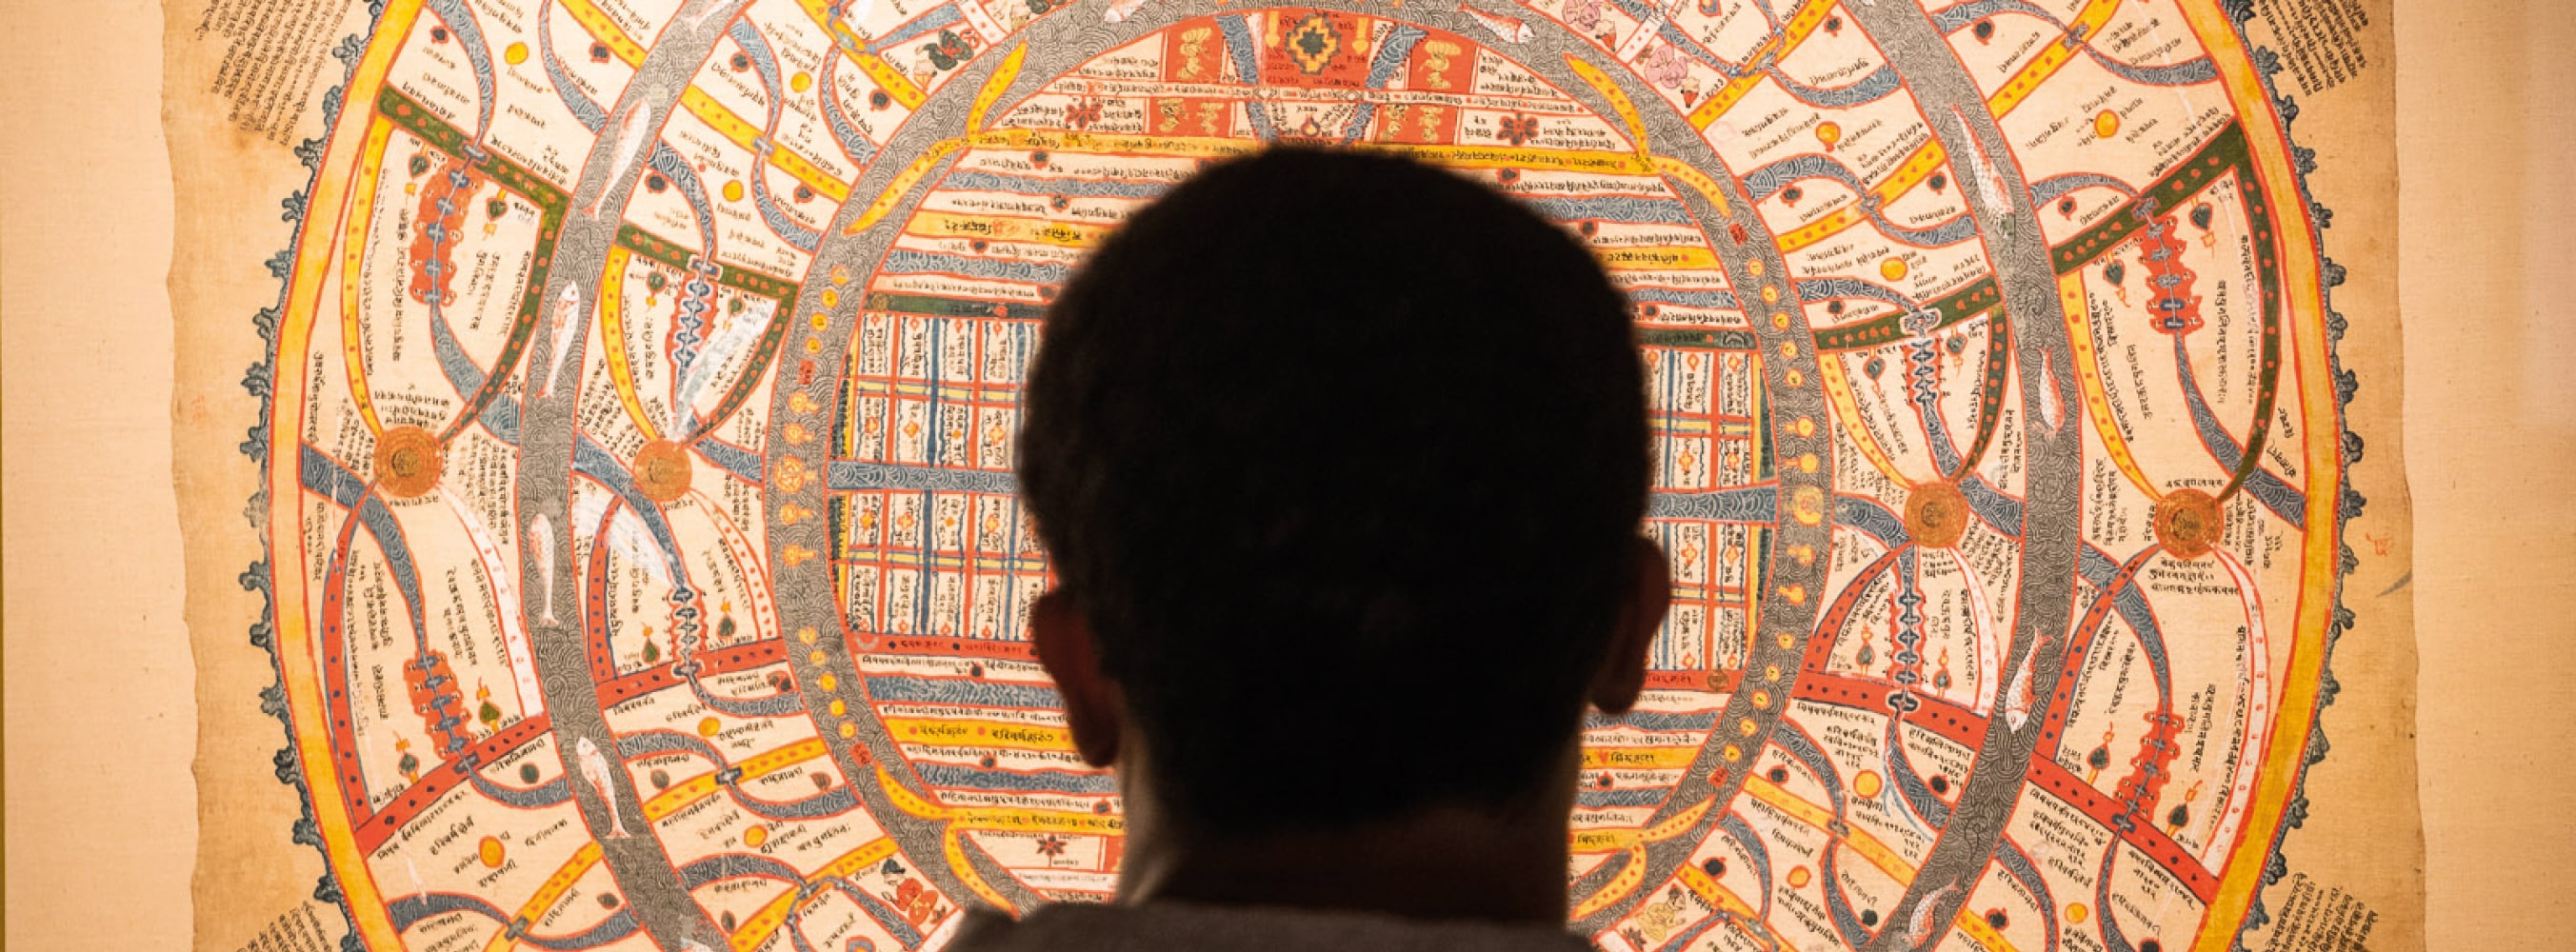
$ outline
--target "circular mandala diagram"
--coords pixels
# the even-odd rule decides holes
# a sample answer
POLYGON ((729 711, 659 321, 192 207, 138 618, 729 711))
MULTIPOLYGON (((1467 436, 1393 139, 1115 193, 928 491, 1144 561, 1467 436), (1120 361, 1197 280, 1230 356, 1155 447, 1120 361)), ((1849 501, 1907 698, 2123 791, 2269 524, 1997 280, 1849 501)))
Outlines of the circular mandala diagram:
POLYGON ((1018 389, 1055 288, 1121 219, 1206 164, 1281 142, 1400 151, 1509 192, 1584 239, 1633 300, 1653 401, 1656 465, 1649 530, 1672 559, 1674 604, 1638 711, 1588 722, 1568 881, 1574 929, 1604 949, 2228 950, 2251 918, 2310 760, 2339 583, 2344 434, 2316 229, 2265 71, 2219 0, 1324 0, 1293 6, 1166 0, 386 0, 332 100, 264 369, 268 627, 291 744, 278 775, 299 785, 357 948, 903 951, 938 945, 967 909, 1107 899, 1124 831, 1112 776, 1082 767, 1023 632, 1049 569, 1013 492, 1018 389))

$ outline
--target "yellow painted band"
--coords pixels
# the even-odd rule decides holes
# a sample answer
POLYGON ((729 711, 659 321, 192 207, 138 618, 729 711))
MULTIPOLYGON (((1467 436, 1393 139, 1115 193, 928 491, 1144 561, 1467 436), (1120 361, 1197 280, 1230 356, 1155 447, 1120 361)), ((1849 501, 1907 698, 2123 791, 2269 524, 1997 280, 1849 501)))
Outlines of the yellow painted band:
POLYGON ((2343 469, 2339 425, 2320 425, 2320 420, 2340 421, 2342 410, 2328 370, 2331 358, 2323 335, 2324 297, 2317 240, 2301 203, 2287 139, 2279 133, 2272 101, 2234 27, 2214 3, 2186 2, 2177 5, 2219 72, 2222 85, 2242 118, 2252 157, 2266 194, 2289 213, 2278 216, 2286 309, 2296 353, 2305 438, 2307 515, 2292 650, 2252 806, 2233 846, 2194 948, 2196 952, 2227 952, 2261 884, 2261 872, 2279 834, 2287 801, 2294 794, 2315 718, 2326 658, 2326 636, 2336 597, 2340 535, 2338 508, 2343 469))
POLYGON ((381 174, 382 159, 394 125, 378 116, 369 127, 355 187, 348 201, 340 283, 342 293, 341 330, 348 389, 369 432, 380 436, 384 431, 372 403, 367 377, 359 312, 362 302, 360 291, 375 191, 381 174))
POLYGON ((684 90, 681 97, 683 107, 729 141, 787 173, 819 194, 841 203, 849 197, 849 187, 794 151, 774 142, 763 145, 764 130, 737 114, 702 89, 692 86, 684 90))
POLYGON ((895 177, 884 192, 845 228, 845 234, 859 234, 882 220, 928 173, 930 169, 937 161, 961 147, 960 139, 947 139, 933 145, 895 177))
POLYGON ((1588 61, 1569 54, 1564 55, 1565 62, 1574 73, 1609 102, 1615 115, 1628 131, 1632 148, 1642 155, 1650 153, 1647 128, 1633 101, 1608 75, 1588 61))
POLYGON ((561 5, 594 40, 607 46, 615 57, 630 67, 640 63, 647 51, 607 14, 596 6, 594 0, 561 0, 561 5))
POLYGON ((922 237, 948 239, 983 239, 995 241, 1030 243, 1071 248, 1090 248, 1110 232, 1110 227, 1098 224, 1000 216, 974 215, 932 211, 916 212, 906 223, 905 233, 922 237))
POLYGON ((1916 481, 1904 475, 1863 423, 1855 396, 1839 356, 1823 354, 1817 363, 1819 376, 1835 414, 1843 421, 1843 428, 1866 459, 1885 477, 1898 485, 1911 486, 1916 481))
MULTIPOLYGON (((2062 38, 2045 43, 2039 55, 1987 100, 1989 111, 1997 118, 2002 118, 2028 99, 2055 73, 2074 58, 2076 47, 2062 38)), ((2119 0, 2091 0, 2068 27, 2082 38, 2075 43, 2088 43, 2106 24, 2119 5, 2119 0)))
POLYGON ((918 108, 926 99, 926 93, 894 67, 879 58, 864 51, 865 41, 845 26, 833 20, 826 0, 795 0, 811 20, 830 34, 844 54, 892 98, 908 109, 918 108))
MULTIPOLYGON (((554 873, 541 885, 521 907, 516 920, 533 923, 557 903, 602 856, 602 848, 594 841, 584 844, 554 873)), ((512 937, 506 930, 494 936, 485 948, 487 952, 506 952, 519 946, 519 939, 512 937)))
MULTIPOLYGON (((398 948, 401 942, 365 857, 357 848, 352 817, 342 794, 319 675, 312 661, 320 656, 304 607, 318 601, 307 596, 301 533, 273 533, 270 581, 273 603, 286 609, 275 613, 276 649, 294 731, 294 744, 327 863, 346 902, 359 937, 369 948, 398 948)), ((297 249, 272 374, 272 409, 305 407, 307 377, 301 370, 331 256, 337 215, 308 213, 298 230, 297 249)), ((349 108, 339 113, 314 185, 310 209, 343 207, 366 147, 367 131, 375 117, 369 108, 349 108)), ((419 16, 422 0, 391 0, 379 19, 373 39, 346 83, 344 103, 374 103, 395 57, 419 16)), ((302 425, 268 426, 268 495, 271 526, 300 526, 304 493, 298 468, 277 462, 299 458, 302 425)))
POLYGON ((987 125, 991 111, 1021 71, 1027 50, 1024 40, 1007 54, 980 88, 970 107, 967 126, 971 130, 981 130, 987 125))
POLYGON ((631 253, 623 247, 612 247, 608 254, 604 276, 599 284, 602 339, 606 365, 623 406, 634 425, 649 439, 660 439, 658 431, 641 403, 625 344, 626 335, 623 320, 624 279, 631 260, 631 253))
MULTIPOLYGON (((1928 140, 1894 171, 1869 191, 1882 209, 1924 182, 1947 161, 1946 149, 1936 140, 1928 140)), ((1821 243, 1869 219, 1860 201, 1855 200, 1844 205, 1820 219, 1781 235, 1777 243, 1783 254, 1790 254, 1821 243)))
MULTIPOLYGON (((1805 0, 1774 38, 1757 47, 1746 62, 1757 63, 1768 57, 1774 62, 1792 52, 1819 27, 1838 0, 1805 0)), ((1693 127, 1704 131, 1753 90, 1765 76, 1760 71, 1748 71, 1710 94, 1687 118, 1693 127)))
POLYGON ((2062 306, 2074 357, 2074 371, 2083 394, 2083 400, 2108 453, 2116 465, 2138 488, 2152 499, 2161 500, 2162 494, 2136 462, 2109 406, 2099 360, 2090 330, 2090 302, 2081 271, 2062 275, 2059 280, 2062 306))
MULTIPOLYGON (((1758 775, 1748 778, 1744 789, 1747 794, 1819 830, 1832 830, 1836 819, 1830 810, 1799 797, 1758 775)), ((1841 842, 1900 884, 1910 884, 1915 876, 1916 870, 1892 849, 1864 830, 1846 825, 1846 831, 1838 837, 1841 842)))
POLYGON ((884 724, 890 736, 898 743, 1023 750, 1070 751, 1075 749, 1068 732, 1063 728, 996 721, 910 718, 886 718, 884 724))

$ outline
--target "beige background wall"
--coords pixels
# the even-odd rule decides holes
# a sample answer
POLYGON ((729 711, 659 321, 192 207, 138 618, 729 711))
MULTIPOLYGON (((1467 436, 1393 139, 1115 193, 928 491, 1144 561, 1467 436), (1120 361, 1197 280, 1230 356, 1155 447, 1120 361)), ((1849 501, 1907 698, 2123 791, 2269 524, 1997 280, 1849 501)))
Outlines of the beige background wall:
MULTIPOLYGON (((180 552, 170 475, 169 158, 159 132, 160 13, 154 0, 0 0, 0 360, 0 535, 5 577, 6 938, 31 949, 142 950, 185 947, 196 823, 189 763, 196 723, 186 631, 180 622, 180 552), (108 281, 89 280, 100 261, 121 261, 108 281)), ((2576 852, 2575 795, 2559 762, 2576 733, 2576 455, 2576 308, 2552 291, 2576 270, 2576 153, 2559 146, 2576 111, 2576 30, 2557 0, 2399 0, 2409 475, 2417 514, 2415 593, 2422 652, 2420 731, 2433 948, 2515 945, 2554 930, 2576 852)))
POLYGON ((172 327, 163 278, 170 264, 172 187, 159 116, 161 17, 153 0, 0 0, 0 316, 0 557, 5 599, 6 940, 23 950, 156 950, 184 948, 190 919, 189 886, 197 824, 190 764, 196 727, 194 669, 181 616, 181 543, 171 477, 172 327))
POLYGON ((2565 290, 2576 273, 2576 133, 2575 27, 2563 0, 2399 0, 2399 62, 2408 471, 2416 512, 2415 586, 2420 662, 2419 748, 2428 860, 2428 930, 2433 948, 2564 948, 2566 891, 2576 859, 2576 789, 2564 759, 2576 731, 2576 522, 2576 310, 2565 290))

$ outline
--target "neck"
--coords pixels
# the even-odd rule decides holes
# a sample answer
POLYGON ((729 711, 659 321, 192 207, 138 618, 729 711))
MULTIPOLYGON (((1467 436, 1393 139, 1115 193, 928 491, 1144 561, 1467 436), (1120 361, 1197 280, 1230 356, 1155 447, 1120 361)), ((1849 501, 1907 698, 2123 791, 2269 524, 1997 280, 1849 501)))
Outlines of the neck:
POLYGON ((1375 913, 1415 919, 1474 920, 1563 927, 1566 916, 1566 872, 1570 863, 1563 810, 1483 811, 1446 807, 1428 809, 1396 819, 1327 830, 1251 835, 1180 835, 1132 809, 1119 881, 1118 902, 1133 905, 1164 901, 1375 913))

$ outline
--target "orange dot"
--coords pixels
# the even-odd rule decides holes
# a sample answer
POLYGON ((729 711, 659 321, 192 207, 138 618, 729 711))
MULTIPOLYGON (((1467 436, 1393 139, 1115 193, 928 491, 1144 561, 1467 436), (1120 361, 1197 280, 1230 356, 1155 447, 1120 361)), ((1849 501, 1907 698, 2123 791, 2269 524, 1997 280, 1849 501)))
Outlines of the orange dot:
POLYGON ((2066 918, 2073 923, 2082 923, 2089 917, 2089 911, 2083 903, 2070 903, 2066 909, 2066 918))
POLYGON ((1791 515, 1798 524, 1811 526, 1820 524, 1824 516, 1825 498, 1821 488, 1813 486, 1802 486, 1791 495, 1791 515))
POLYGON ((721 724, 719 720, 713 717, 706 717, 700 721, 697 727, 697 732, 703 737, 713 738, 721 729, 721 724))
POLYGON ((2099 137, 2108 138, 2116 134, 2121 126, 2121 117, 2119 113, 2109 110, 2104 110, 2095 117, 2094 124, 2094 130, 2099 137))
POLYGON ((1873 771, 1862 771, 1854 779, 1852 789, 1855 794, 1863 798, 1874 798, 1883 790, 1883 779, 1873 771))
POLYGON ((497 868, 502 865, 506 854, 504 845, 497 837, 485 836, 478 845, 478 860, 488 868, 497 868))
POLYGON ((1890 281, 1902 280, 1910 271, 1908 263, 1900 258, 1891 257, 1883 260, 1880 270, 1884 278, 1890 281))
POLYGON ((769 832, 765 826, 754 825, 745 830, 743 840, 746 846, 757 848, 766 843, 769 838, 769 832))
POLYGON ((1809 869, 1803 866, 1797 866, 1790 871, 1787 878, 1789 885, 1793 888, 1803 888, 1811 881, 1812 875, 1809 869))

